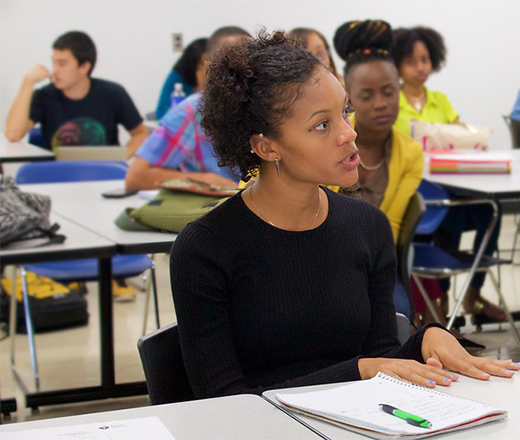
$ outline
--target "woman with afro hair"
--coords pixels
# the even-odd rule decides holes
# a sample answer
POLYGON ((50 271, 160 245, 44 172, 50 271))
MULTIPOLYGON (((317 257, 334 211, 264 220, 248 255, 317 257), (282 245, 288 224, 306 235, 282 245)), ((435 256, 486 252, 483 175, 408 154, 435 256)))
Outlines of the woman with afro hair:
POLYGON ((459 116, 446 95, 440 92, 432 91, 427 88, 425 84, 431 74, 440 71, 445 62, 446 52, 443 37, 435 30, 425 27, 416 27, 412 28, 401 28, 394 30, 394 46, 392 53, 402 81, 400 93, 400 112, 395 127, 410 136, 410 120, 414 119, 434 123, 450 124, 458 122, 459 116))
MULTIPOLYGON (((427 122, 447 124, 458 122, 459 116, 452 106, 446 95, 429 90, 425 85, 431 73, 440 71, 445 61, 446 50, 442 36, 435 30, 425 27, 395 29, 394 34, 394 43, 393 56, 401 77, 400 106, 399 115, 394 127, 410 135, 410 120, 414 119, 427 122)), ((451 207, 433 238, 436 244, 445 249, 454 252, 458 251, 463 231, 470 230, 477 230, 473 245, 474 253, 478 250, 494 213, 490 206, 486 205, 451 207)), ((480 295, 484 284, 486 272, 478 272, 472 279, 463 303, 466 313, 479 314, 493 321, 501 322, 506 320, 505 310, 480 295)), ((431 281, 427 289, 437 304, 442 305, 443 313, 447 314, 447 293, 450 287, 450 279, 441 279, 438 284, 441 292, 431 281)), ((501 212, 499 212, 498 219, 487 246, 483 255, 492 256, 497 249, 501 222, 501 212)), ((417 292, 415 298, 422 300, 417 292)))

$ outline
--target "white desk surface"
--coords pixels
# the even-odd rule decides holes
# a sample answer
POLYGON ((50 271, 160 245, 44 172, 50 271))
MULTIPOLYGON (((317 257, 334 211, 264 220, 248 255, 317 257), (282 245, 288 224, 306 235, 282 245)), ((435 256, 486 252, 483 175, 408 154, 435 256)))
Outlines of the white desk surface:
POLYGON ((11 142, 4 136, 6 135, 0 133, 0 161, 5 162, 16 162, 29 161, 37 159, 41 160, 46 159, 51 160, 55 158, 55 154, 52 152, 36 146, 23 142, 11 142))
POLYGON ((127 246, 144 244, 165 243, 169 245, 175 240, 177 234, 171 233, 155 232, 125 231, 116 226, 114 221, 123 210, 128 207, 136 208, 144 204, 146 200, 141 199, 137 195, 118 199, 103 198, 100 193, 124 187, 124 180, 113 180, 111 181, 83 182, 44 184, 21 185, 22 190, 51 196, 51 210, 56 213, 92 231, 117 244, 127 246))
POLYGON ((514 150, 501 150, 495 152, 505 153, 513 157, 512 166, 512 170, 510 174, 500 174, 480 175, 474 174, 470 175, 456 174, 431 174, 429 171, 429 159, 425 160, 425 166, 423 174, 423 178, 436 183, 474 192, 475 194, 480 193, 484 196, 491 195, 496 195, 502 199, 509 198, 508 194, 513 198, 520 198, 520 149, 514 150))
MULTIPOLYGON (((115 254, 115 244, 111 241, 65 218, 53 213, 50 217, 51 224, 57 222, 60 226, 58 233, 67 237, 64 243, 60 244, 46 245, 41 247, 21 249, 0 249, 0 259, 20 258, 29 261, 35 256, 39 260, 43 258, 53 257, 57 261, 60 254, 64 254, 68 260, 70 253, 89 253, 94 254, 106 251, 112 249, 115 254)), ((88 258, 86 256, 77 258, 88 258)))
POLYGON ((177 440, 188 439, 303 439, 318 439, 317 435, 260 397, 252 395, 235 396, 179 403, 97 413, 86 415, 4 425, 0 426, 0 438, 2 433, 17 432, 32 429, 58 427, 143 417, 157 416, 177 440))
MULTIPOLYGON (((508 411, 508 420, 468 429, 464 431, 435 436, 435 438, 446 438, 451 437, 455 440, 495 440, 499 439, 503 440, 516 439, 520 437, 520 407, 519 403, 520 391, 520 372, 512 379, 508 379, 493 377, 487 382, 480 381, 466 377, 462 377, 449 388, 436 387, 441 391, 478 401, 508 411)), ((293 414, 311 426, 324 435, 332 439, 366 439, 366 437, 347 430, 333 424, 298 414, 293 414)), ((276 393, 298 393, 330 388, 341 384, 308 387, 294 388, 279 390, 264 391, 264 396, 277 404, 276 393)))

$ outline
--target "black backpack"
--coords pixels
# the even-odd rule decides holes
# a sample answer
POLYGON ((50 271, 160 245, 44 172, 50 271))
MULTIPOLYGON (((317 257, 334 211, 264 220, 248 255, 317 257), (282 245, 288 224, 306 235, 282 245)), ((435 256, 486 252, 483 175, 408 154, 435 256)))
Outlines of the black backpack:
MULTIPOLYGON (((41 277, 31 272, 27 272, 29 288, 29 304, 33 328, 36 333, 79 326, 88 324, 89 316, 86 298, 79 292, 45 277, 41 277)), ((2 278, 0 286, 0 321, 8 323, 10 318, 9 314, 11 297, 11 279, 2 278)), ((17 279, 16 305, 17 321, 16 333, 26 333, 25 315, 21 299, 21 280, 17 279)))

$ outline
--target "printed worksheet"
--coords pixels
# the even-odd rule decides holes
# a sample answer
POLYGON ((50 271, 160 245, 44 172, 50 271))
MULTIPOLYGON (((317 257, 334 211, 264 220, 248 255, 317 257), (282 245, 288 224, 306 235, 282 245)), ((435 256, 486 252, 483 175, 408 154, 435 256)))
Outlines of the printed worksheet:
POLYGON ((1 434, 2 440, 25 440, 29 439, 34 440, 142 440, 147 438, 157 440, 174 440, 174 437, 168 430, 158 417, 148 417, 142 418, 76 425, 62 427, 35 429, 1 434))

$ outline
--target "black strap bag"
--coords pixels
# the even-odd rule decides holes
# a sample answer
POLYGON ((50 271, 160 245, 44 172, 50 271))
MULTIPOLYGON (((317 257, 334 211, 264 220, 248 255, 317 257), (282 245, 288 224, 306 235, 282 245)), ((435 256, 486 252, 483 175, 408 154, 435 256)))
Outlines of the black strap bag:
POLYGON ((59 227, 58 223, 51 224, 49 218, 51 201, 48 196, 24 192, 20 190, 11 177, 0 176, 0 243, 3 249, 37 247, 55 243, 63 243, 66 237, 57 233, 59 227))

